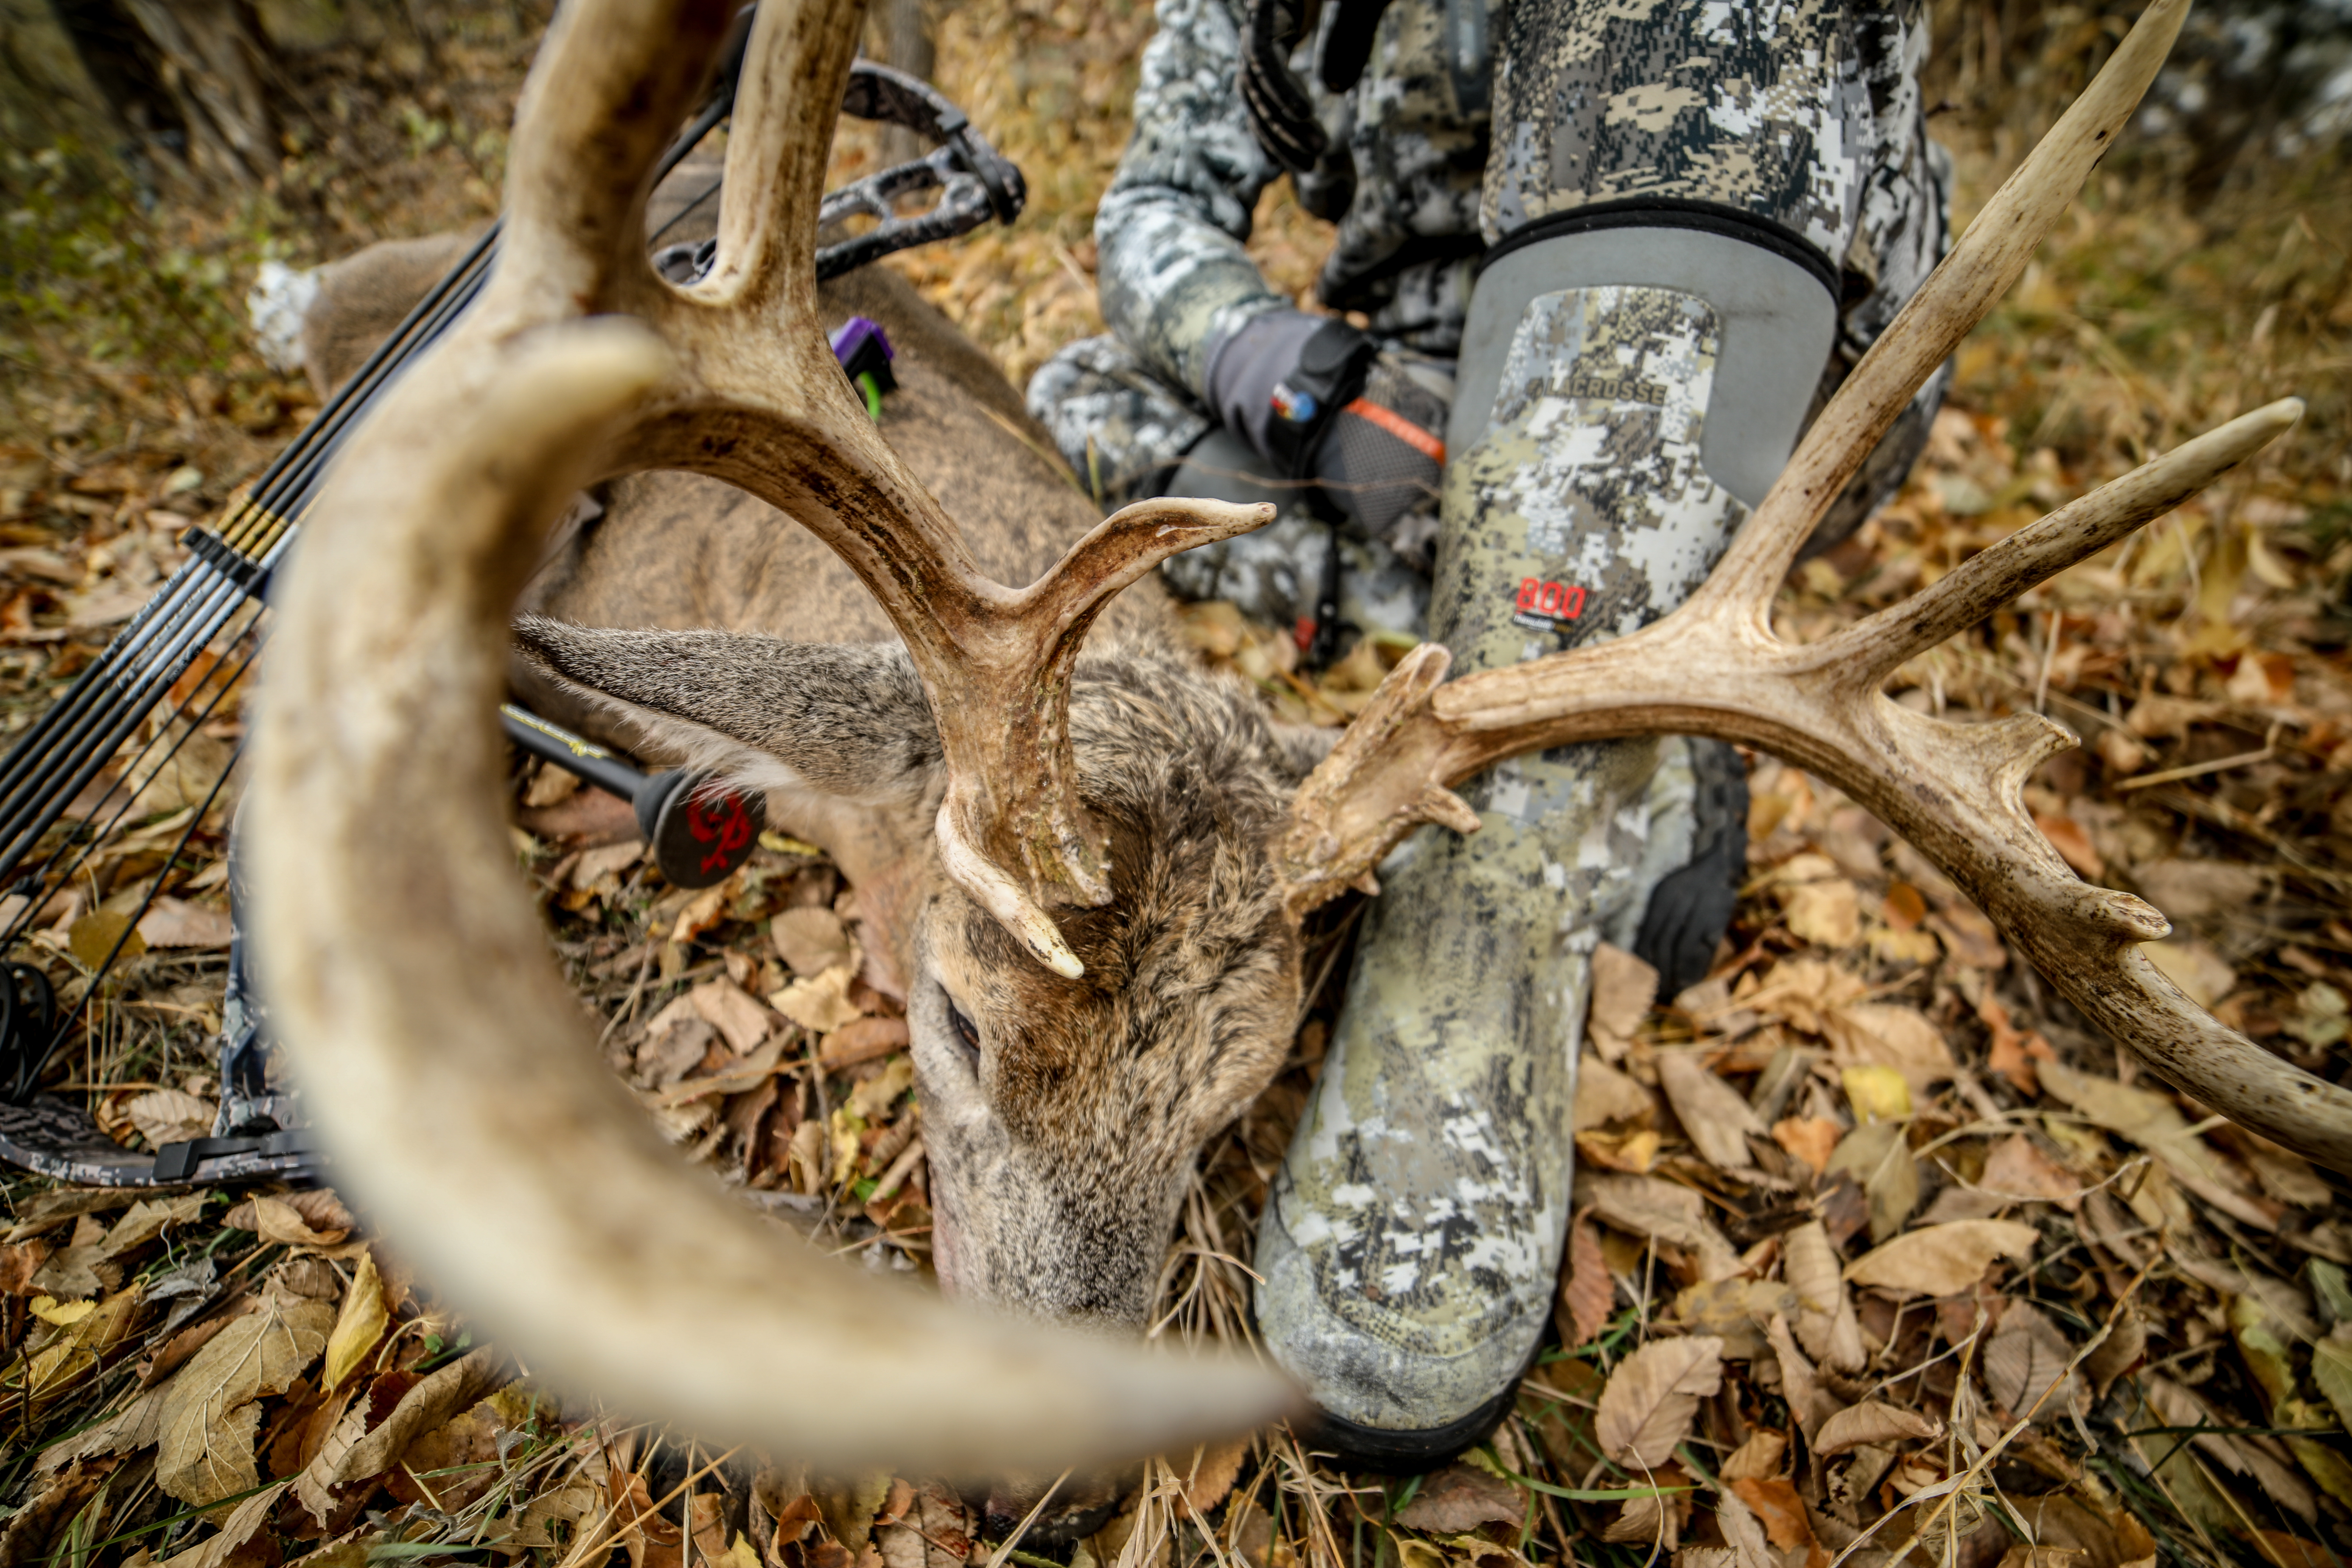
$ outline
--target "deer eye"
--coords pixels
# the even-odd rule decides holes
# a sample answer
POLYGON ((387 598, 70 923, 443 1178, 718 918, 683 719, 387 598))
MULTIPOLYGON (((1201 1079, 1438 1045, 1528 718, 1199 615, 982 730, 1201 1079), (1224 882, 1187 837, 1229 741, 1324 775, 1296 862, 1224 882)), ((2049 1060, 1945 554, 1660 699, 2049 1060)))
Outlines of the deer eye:
POLYGON ((977 1077, 980 1068, 981 1043, 976 1025, 950 1000, 947 1001, 948 1019, 957 1041, 968 1058, 968 1064, 977 1077))

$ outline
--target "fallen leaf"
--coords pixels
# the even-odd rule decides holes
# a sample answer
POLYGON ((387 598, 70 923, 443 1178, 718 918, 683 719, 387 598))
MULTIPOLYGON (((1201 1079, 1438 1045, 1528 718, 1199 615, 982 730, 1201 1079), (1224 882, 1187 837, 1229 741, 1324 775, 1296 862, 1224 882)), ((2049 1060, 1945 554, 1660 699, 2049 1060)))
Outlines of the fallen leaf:
POLYGON ((1614 1305, 1615 1285, 1589 1212, 1576 1215, 1569 1229, 1567 1267, 1561 1275, 1556 1317, 1563 1345, 1571 1349, 1590 1342, 1609 1321, 1614 1305))
POLYGON ((1612 1122, 1645 1122, 1654 1115, 1655 1106, 1650 1091, 1633 1079, 1592 1053, 1587 1052, 1579 1064, 1572 1127, 1577 1133, 1593 1130, 1612 1122))
POLYGON ((1769 1551, 1765 1528, 1737 1490, 1718 1496, 1717 1521, 1729 1545, 1731 1568, 1780 1568, 1781 1560, 1769 1551))
POLYGON ((1710 1335, 1654 1340, 1624 1359, 1611 1376, 1601 1394, 1596 1418, 1596 1437, 1605 1457, 1622 1465, 1653 1470, 1667 1462, 1689 1433, 1700 1398, 1713 1395, 1721 1384, 1722 1341, 1710 1335))
POLYGON ((324 1523, 333 1507, 332 1487, 382 1474, 398 1461, 412 1444, 492 1391, 500 1381, 494 1354, 488 1347, 474 1351, 409 1386, 383 1422, 371 1430, 366 1426, 370 1400, 356 1399, 296 1483, 297 1495, 315 1517, 324 1523))
POLYGON ((101 1259, 120 1257, 147 1244, 172 1227, 196 1222, 210 1194, 201 1191, 171 1197, 143 1200, 133 1205, 109 1230, 98 1247, 97 1256, 101 1259))
POLYGON ((1634 1235, 1645 1237, 1693 1253, 1701 1279, 1727 1279, 1744 1271, 1738 1256, 1706 1216, 1705 1200, 1696 1191, 1652 1176, 1579 1172, 1574 1184, 1575 1201, 1604 1223, 1634 1235))
POLYGON ((2347 1430, 2352 1430, 2352 1324, 2338 1323, 2326 1339, 2315 1342, 2312 1347, 2312 1377, 2347 1430))
POLYGON ((1814 1537, 1805 1516, 1804 1506, 1791 1480, 1776 1478, 1749 1478, 1729 1482, 1731 1489, 1754 1514, 1772 1546, 1785 1550, 1813 1545, 1814 1537))
POLYGON ((159 1089, 142 1093, 125 1102, 122 1108, 135 1128, 152 1148, 159 1149, 168 1143, 189 1142, 212 1135, 217 1114, 217 1104, 180 1089, 159 1089))
POLYGON ((2016 1133, 1990 1150, 1977 1186, 1989 1193, 2014 1201, 2047 1200, 2072 1214, 2080 1208, 2082 1182, 2045 1154, 2025 1135, 2016 1133))
POLYGON ((372 1250, 362 1250, 336 1321, 325 1346, 321 1388, 331 1394, 349 1377, 378 1342, 389 1319, 372 1250))
POLYGON ((1835 949, 1851 947, 1861 939, 1861 905, 1859 892, 1853 884, 1840 876, 1778 889, 1786 925, 1792 935, 1808 943, 1835 949))
POLYGON ((229 912, 224 909, 192 903, 166 895, 158 896, 137 924, 138 934, 150 949, 226 949, 235 935, 229 912))
POLYGON ((264 1241, 307 1247, 331 1247, 345 1239, 349 1226, 335 1226, 322 1230, 314 1228, 296 1207, 282 1197, 257 1196, 233 1208, 222 1222, 229 1227, 255 1231, 264 1241))
POLYGON ((573 862, 566 879, 571 887, 577 889, 592 889, 608 876, 615 877, 637 862, 646 854, 646 845, 641 840, 631 840, 583 850, 573 862))
POLYGON ((1517 1531, 1526 1520, 1526 1495, 1520 1489, 1468 1465, 1454 1463, 1425 1479, 1411 1502, 1396 1512, 1396 1521, 1407 1528, 1444 1535, 1462 1535, 1490 1523, 1502 1523, 1517 1531))
POLYGON ((1795 1329, 1811 1354, 1843 1373, 1859 1373, 1867 1357, 1850 1295, 1843 1279, 1839 1258, 1823 1224, 1817 1220, 1796 1226, 1782 1236, 1783 1278, 1801 1303, 1795 1329))
POLYGON ((1774 1142, 1793 1157, 1802 1162, 1819 1174, 1824 1172, 1841 1137, 1842 1130, 1838 1122, 1828 1118, 1790 1118, 1774 1123, 1770 1132, 1774 1142))
POLYGON ((1942 1426, 1932 1419, 1880 1401, 1866 1401, 1832 1415, 1822 1423, 1814 1440, 1814 1450, 1824 1458, 1841 1454, 1864 1444, 1889 1448, 1905 1442, 1937 1439, 1942 1435, 1942 1426))
POLYGON ((779 955, 796 976, 812 977, 835 966, 850 963, 856 947, 844 921, 832 910, 821 907, 806 907, 782 910, 771 920, 771 940, 779 955))
POLYGON ((272 1514, 287 1484, 282 1481, 268 1486, 238 1503, 221 1521, 218 1531, 198 1544, 162 1561, 155 1568, 223 1568, 236 1559, 272 1514))
POLYGON ((1912 1107, 1909 1082, 1900 1071, 1886 1066, 1866 1065, 1842 1068, 1840 1074, 1842 1085, 1858 1122, 1892 1121, 1909 1116, 1912 1107))
POLYGON ((259 1485, 252 1444, 259 1425, 261 1397, 284 1393, 320 1353, 335 1320, 332 1309, 314 1300, 271 1301, 234 1321, 199 1350, 169 1383, 154 1392, 157 1484, 178 1500, 200 1507, 259 1485))
POLYGON ((1685 1050, 1659 1050, 1654 1058, 1660 1083, 1684 1130, 1707 1162, 1722 1171, 1750 1170, 1755 1163, 1746 1142, 1748 1135, 1767 1136, 1767 1130, 1742 1095, 1707 1067, 1696 1052, 1685 1050))
POLYGON ((888 1120, 886 1113, 898 1098, 914 1085, 914 1070, 911 1059, 902 1057, 893 1059, 880 1073, 854 1087, 850 1096, 850 1110, 871 1125, 888 1120))
POLYGON ((880 1058, 906 1048, 910 1043, 910 1032, 905 1018, 876 1015, 859 1016, 823 1037, 819 1052, 822 1067, 829 1072, 880 1058))
POLYGON ((2210 1009, 2236 984, 2235 972, 2211 946, 2195 938, 2177 938, 2171 940, 2142 943, 2139 948, 2154 966, 2200 1007, 2210 1009))
POLYGON ((1769 1428, 1759 1427, 1752 1431, 1748 1438, 1726 1458, 1719 1473, 1721 1479, 1727 1482, 1750 1479, 1768 1479, 1782 1473, 1789 1443, 1785 1435, 1769 1428))
POLYGON ((2263 894, 2266 879, 2255 867, 2211 860, 2168 858, 2134 864, 2129 869, 2142 897, 2176 922, 2250 905, 2263 894))
POLYGON ((2035 812, 2032 818, 2036 826, 2070 867, 2084 878, 2095 880, 2105 877, 2105 863, 2084 827, 2068 816, 2035 812))
POLYGON ((1591 1168, 1638 1175, 1646 1174, 1653 1169, 1663 1144, 1662 1135, 1654 1129, 1636 1128, 1617 1133, 1598 1130, 1574 1134, 1580 1163, 1591 1168))
POLYGON ((688 993, 687 1000, 696 1014, 712 1025, 725 1038, 730 1050, 739 1056, 750 1056, 769 1033, 769 1016, 757 1001, 730 979, 719 976, 697 986, 688 993))
POLYGON ((2212 1149, 2192 1132, 2187 1121, 2169 1096, 2074 1070, 2055 1060, 2041 1064, 2039 1075, 2044 1089, 2092 1122, 2125 1137, 2153 1153, 2185 1188, 2237 1220, 2265 1231, 2275 1231, 2278 1218, 2240 1190, 2212 1149))
POLYGON ((829 968, 814 976, 795 981, 768 997, 770 1005, 786 1017, 820 1036, 835 1031, 862 1015, 859 1009, 848 1000, 848 990, 857 976, 855 968, 845 963, 829 968))
POLYGON ((1622 1058, 1656 997, 1659 976, 1655 968, 1633 954, 1602 942, 1591 960, 1591 993, 1586 1026, 1587 1037, 1603 1059, 1612 1065, 1622 1058))
MULTIPOLYGON (((1252 1447, 1251 1438, 1244 1437, 1197 1448, 1184 1477, 1184 1500, 1196 1515, 1204 1515, 1223 1501, 1234 1485, 1252 1447)), ((912 1502, 911 1488, 907 1500, 912 1502)))
POLYGON ((1822 1035, 1832 1044, 1833 1058, 1897 1071, 1916 1093, 1924 1093, 1931 1084, 1950 1079, 1956 1071, 1956 1063, 1940 1031, 1918 1009, 1899 1004, 1858 1001, 1831 1008, 1822 1016, 1822 1035))
POLYGON ((1872 1240, 1880 1242, 1896 1232, 1916 1206, 1920 1185, 1916 1161, 1909 1148, 1902 1121, 1874 1121, 1859 1126, 1843 1139, 1830 1159, 1825 1174, 1849 1173, 1866 1196, 1872 1240))
POLYGON ((1956 1295, 1979 1280, 1997 1257, 2030 1258, 2040 1235, 2032 1225, 1981 1218, 1923 1227, 1888 1240, 1845 1268, 1847 1281, 1897 1292, 1938 1297, 1956 1295))
POLYGON ((1774 1352, 1780 1378, 1781 1394, 1810 1441, 1825 1421, 1844 1406, 1821 1384, 1817 1369, 1796 1345, 1785 1317, 1776 1316, 1767 1326, 1768 1341, 1774 1352))

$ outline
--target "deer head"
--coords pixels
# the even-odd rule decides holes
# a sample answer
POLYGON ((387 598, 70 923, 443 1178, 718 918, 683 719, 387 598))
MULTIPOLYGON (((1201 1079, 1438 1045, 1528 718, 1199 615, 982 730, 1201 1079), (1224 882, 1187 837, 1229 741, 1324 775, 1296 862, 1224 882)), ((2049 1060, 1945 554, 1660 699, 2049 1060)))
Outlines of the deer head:
POLYGON ((583 0, 561 13, 526 95, 513 147, 506 249, 483 300, 353 441, 284 592, 255 775, 259 949, 279 1022, 351 1184, 436 1282, 544 1373, 715 1437, 748 1437, 814 1457, 1049 1468, 1268 1415, 1281 1394, 1250 1373, 1168 1368, 1009 1322, 953 1319, 784 1247, 670 1158, 593 1058, 503 854, 495 721, 507 609, 560 499, 595 476, 656 466, 713 473, 775 502, 837 550, 892 616, 903 652, 524 626, 526 649, 672 742, 776 786, 887 810, 931 846, 910 881, 910 1023, 952 1234, 945 1272, 970 1295, 1080 1320, 1127 1321, 1167 1232, 1170 1172, 1274 1069, 1297 1005, 1298 924, 1423 823, 1477 827, 1451 787, 1509 754, 1578 739, 1687 731, 1759 743, 1831 778, 1906 835, 1959 883, 2067 996, 2200 1100, 2326 1164, 2352 1170, 2352 1100, 2213 1023, 2136 952, 2167 927, 2147 905, 2076 881, 2021 810, 2024 774, 2068 737, 2040 718, 1961 727, 1896 708, 1878 689, 1896 664, 2165 510, 2289 426, 2292 403, 2247 415, 2021 531, 1908 602, 1814 646, 1775 639, 1766 612, 1801 540, 1915 389, 2007 288, 2129 112, 2168 47, 2187 0, 2158 0, 2092 87, 2006 186, 1832 403, 1705 589, 1678 613, 1637 636, 1446 684, 1444 649, 1417 649, 1311 774, 1239 697, 1160 657, 1079 652, 1104 600, 1175 551, 1258 525, 1251 510, 1154 502, 1109 518, 1027 590, 991 583, 859 411, 824 342, 809 267, 823 157, 855 35, 856 7, 768 0, 754 28, 734 127, 717 267, 689 290, 654 279, 636 242, 646 173, 716 45, 727 7, 706 0, 583 0), (1113 1202, 1040 1176, 1052 1154, 1124 1160, 1113 1202))

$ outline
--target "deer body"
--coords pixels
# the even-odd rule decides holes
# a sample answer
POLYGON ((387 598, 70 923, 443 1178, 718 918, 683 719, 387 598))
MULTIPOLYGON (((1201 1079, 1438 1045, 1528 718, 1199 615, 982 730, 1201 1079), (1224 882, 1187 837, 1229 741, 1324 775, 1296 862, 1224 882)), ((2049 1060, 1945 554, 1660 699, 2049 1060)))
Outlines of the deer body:
MULTIPOLYGON (((1064 926, 1087 973, 1075 981, 1039 968, 941 873, 932 826, 945 780, 922 684, 887 618, 834 551, 769 503, 709 477, 667 469, 625 475, 603 487, 603 514, 554 538, 523 597, 523 644, 514 682, 539 710, 660 755, 711 763, 770 793, 769 820, 827 849, 845 868, 905 989, 938 1211, 937 1265, 952 1292, 1029 1314, 1131 1330, 1141 1326, 1193 1154, 1268 1081, 1287 1050, 1299 987, 1296 940, 1281 911, 1272 858, 1288 795, 1320 754, 1310 739, 1279 736, 1239 682, 1209 674, 1177 641, 1157 578, 1139 580, 1115 599, 1077 668, 1071 719, 1082 795, 1110 823, 1113 902, 1064 926)), ((828 320, 864 314, 882 324, 898 353, 881 434, 957 521, 981 569, 1002 582, 1034 581, 1100 519, 1045 454, 1051 448, 992 362, 894 272, 871 267, 820 289, 828 320)), ((353 318, 385 331, 462 246, 455 240, 387 242, 328 268, 306 325, 314 378, 331 387, 373 346, 353 318)))

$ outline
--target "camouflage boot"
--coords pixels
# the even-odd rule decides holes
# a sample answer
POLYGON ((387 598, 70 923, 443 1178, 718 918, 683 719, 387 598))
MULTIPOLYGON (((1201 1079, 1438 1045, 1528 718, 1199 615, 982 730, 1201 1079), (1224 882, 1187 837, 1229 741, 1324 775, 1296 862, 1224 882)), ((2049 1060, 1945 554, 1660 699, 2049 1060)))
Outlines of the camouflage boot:
MULTIPOLYGON (((1725 770, 1711 742, 1642 741, 1572 745, 1504 764, 1462 791, 1486 825, 1470 837, 1424 828, 1381 867, 1337 1034, 1261 1226, 1257 1312, 1273 1354, 1308 1387, 1327 1419, 1317 1444, 1371 1468, 1402 1471, 1433 1464, 1483 1436, 1503 1415, 1546 1326, 1570 1208, 1575 1078, 1593 949, 1669 930, 1701 972, 1721 931, 1745 848, 1743 786, 1697 775, 1725 770)), ((1748 508, 1716 474, 1733 469, 1752 501, 1785 458, 1826 346, 1830 300, 1801 273, 1799 321, 1775 318, 1729 275, 1769 271, 1739 240, 1702 236, 1707 266, 1683 269, 1687 288, 1539 285, 1585 270, 1575 255, 1514 253, 1492 268, 1473 304, 1445 489, 1431 630, 1465 671, 1509 664, 1633 630, 1667 612, 1704 581, 1748 508), (1759 365, 1750 346, 1801 369, 1768 405, 1787 416, 1719 448, 1706 437, 1724 400, 1721 348, 1727 321, 1745 324, 1739 381, 1759 365)))

